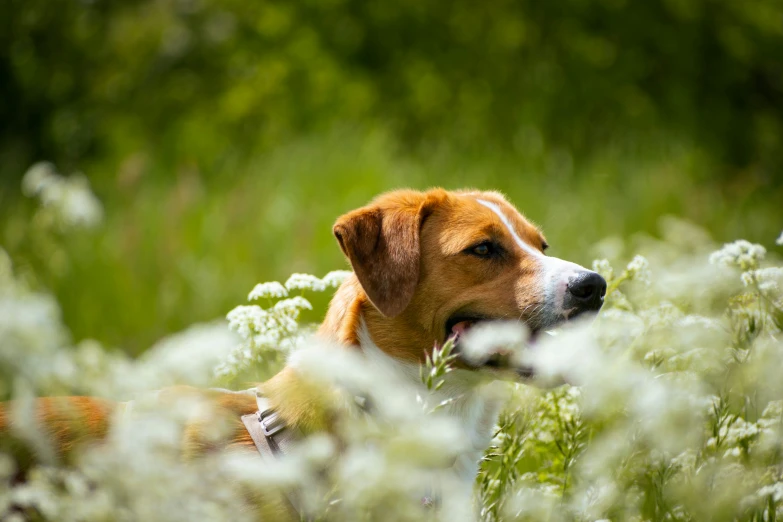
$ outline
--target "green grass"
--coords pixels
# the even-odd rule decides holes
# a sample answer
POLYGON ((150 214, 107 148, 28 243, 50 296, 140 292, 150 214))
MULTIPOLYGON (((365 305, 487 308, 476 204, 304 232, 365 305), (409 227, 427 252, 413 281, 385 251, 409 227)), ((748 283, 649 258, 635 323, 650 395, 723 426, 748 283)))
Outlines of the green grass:
MULTIPOLYGON (((535 133, 521 134, 514 151, 486 148, 455 150, 446 145, 422 145, 416 154, 394 142, 383 129, 344 128, 329 133, 302 138, 246 160, 226 157, 205 165, 150 156, 92 163, 82 167, 105 206, 105 223, 98 230, 71 235, 53 247, 31 235, 29 221, 35 205, 10 186, 0 197, 0 244, 7 249, 23 273, 37 273, 35 284, 51 289, 62 304, 65 321, 76 339, 90 337, 133 354, 141 353, 157 339, 190 324, 223 316, 259 281, 281 279, 297 271, 320 274, 346 265, 330 231, 336 217, 365 203, 379 193, 396 188, 469 187, 500 190, 546 232, 552 255, 587 264, 596 256, 595 243, 602 238, 658 233, 658 221, 665 215, 680 216, 708 229, 719 242, 739 237, 765 242, 783 228, 782 195, 761 192, 750 175, 745 182, 719 183, 711 174, 716 167, 695 148, 635 137, 634 146, 610 145, 584 160, 574 159, 567 151, 547 147, 535 133)), ((325 308, 326 297, 319 297, 307 319, 317 321, 325 308)))

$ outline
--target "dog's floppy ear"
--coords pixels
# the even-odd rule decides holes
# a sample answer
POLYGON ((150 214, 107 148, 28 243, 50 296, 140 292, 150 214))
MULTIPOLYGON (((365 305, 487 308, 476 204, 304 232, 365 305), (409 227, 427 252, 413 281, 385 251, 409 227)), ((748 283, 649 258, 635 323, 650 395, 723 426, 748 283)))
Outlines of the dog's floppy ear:
POLYGON ((424 195, 420 193, 408 193, 396 199, 390 198, 353 211, 339 218, 334 226, 333 231, 344 253, 347 257, 360 283, 373 305, 385 316, 392 317, 402 312, 411 300, 419 279, 420 246, 419 241, 422 221, 428 211, 424 195))

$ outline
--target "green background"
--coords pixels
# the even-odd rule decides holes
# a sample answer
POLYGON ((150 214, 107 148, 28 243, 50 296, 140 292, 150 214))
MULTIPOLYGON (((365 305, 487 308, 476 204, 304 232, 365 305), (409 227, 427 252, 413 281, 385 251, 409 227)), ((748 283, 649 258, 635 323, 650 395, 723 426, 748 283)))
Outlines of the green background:
POLYGON ((0 7, 0 242, 33 285, 55 291, 75 339, 94 337, 109 346, 139 354, 158 338, 194 322, 217 318, 242 301, 255 283, 303 271, 321 275, 345 264, 330 231, 334 218, 392 187, 473 187, 501 190, 546 233, 554 255, 589 264, 601 238, 657 233, 661 216, 678 215, 708 229, 718 242, 744 238, 770 245, 783 227, 783 5, 777 0, 734 1, 704 0, 419 1, 315 0, 256 1, 222 0, 6 0, 0 7), (106 209, 102 228, 56 239, 65 259, 54 263, 51 251, 34 240, 28 226, 36 204, 21 195, 20 181, 28 166, 39 160, 51 160, 63 173, 84 172, 106 209))

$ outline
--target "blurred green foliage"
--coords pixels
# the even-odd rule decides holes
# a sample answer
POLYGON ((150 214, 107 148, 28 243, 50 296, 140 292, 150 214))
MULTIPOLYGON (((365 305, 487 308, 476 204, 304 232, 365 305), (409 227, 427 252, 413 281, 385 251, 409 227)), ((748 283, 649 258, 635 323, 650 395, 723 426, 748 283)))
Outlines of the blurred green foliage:
POLYGON ((777 0, 738 2, 711 0, 602 0, 447 2, 332 0, 241 1, 230 0, 6 0, 0 8, 0 241, 22 267, 55 292, 76 338, 89 336, 138 354, 164 333, 226 313, 256 281, 285 277, 294 270, 321 274, 343 265, 329 228, 337 215, 362 204, 381 191, 401 186, 475 186, 502 190, 547 233, 553 254, 588 263, 596 240, 638 232, 655 233, 659 217, 675 213, 707 227, 720 241, 742 237, 767 244, 783 228, 783 5, 777 0), (52 252, 28 227, 33 203, 20 196, 19 180, 31 162, 50 159, 64 172, 84 171, 107 210, 102 230, 67 239, 56 247, 64 261, 52 264, 52 252))

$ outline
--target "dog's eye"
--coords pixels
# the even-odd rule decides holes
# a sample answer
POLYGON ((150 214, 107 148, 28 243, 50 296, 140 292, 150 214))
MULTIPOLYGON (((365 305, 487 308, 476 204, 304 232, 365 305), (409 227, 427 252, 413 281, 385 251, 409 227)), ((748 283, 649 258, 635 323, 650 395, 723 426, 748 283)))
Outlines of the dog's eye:
POLYGON ((544 241, 542 244, 542 251, 546 251, 549 247, 549 245, 548 243, 544 241))
POLYGON ((480 256, 485 256, 489 255, 490 251, 490 249, 489 245, 483 244, 482 244, 473 248, 473 253, 480 256))
POLYGON ((474 246, 467 249, 467 252, 478 257, 487 258, 497 253, 497 247, 492 243, 487 241, 474 246))

